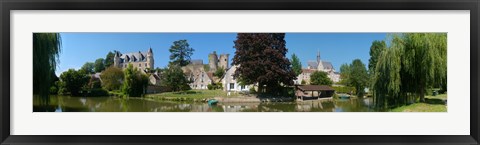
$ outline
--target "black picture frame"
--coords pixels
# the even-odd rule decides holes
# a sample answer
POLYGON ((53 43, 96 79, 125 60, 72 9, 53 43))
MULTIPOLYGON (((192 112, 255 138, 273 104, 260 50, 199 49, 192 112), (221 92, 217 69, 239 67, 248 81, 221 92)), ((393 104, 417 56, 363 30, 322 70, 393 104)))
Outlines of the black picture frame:
POLYGON ((70 1, 50 0, 1 0, 0 5, 1 9, 0 16, 2 21, 0 25, 1 39, 0 78, 1 89, 0 112, 0 136, 2 144, 479 144, 479 123, 478 118, 480 110, 478 106, 480 103, 478 97, 479 82, 478 74, 479 56, 478 21, 480 4, 478 0, 141 0, 137 1, 131 0, 74 0, 70 1), (99 136, 85 135, 87 136, 67 135, 56 136, 50 135, 35 136, 31 135, 10 135, 10 85, 11 81, 10 76, 11 72, 10 43, 10 14, 10 10, 470 10, 470 89, 470 135, 427 135, 423 136, 405 135, 389 135, 337 136, 333 135, 319 136, 310 135, 304 136, 273 136, 269 135, 257 136, 248 135, 244 136, 178 136, 174 135, 164 136, 113 136, 109 135, 99 136))

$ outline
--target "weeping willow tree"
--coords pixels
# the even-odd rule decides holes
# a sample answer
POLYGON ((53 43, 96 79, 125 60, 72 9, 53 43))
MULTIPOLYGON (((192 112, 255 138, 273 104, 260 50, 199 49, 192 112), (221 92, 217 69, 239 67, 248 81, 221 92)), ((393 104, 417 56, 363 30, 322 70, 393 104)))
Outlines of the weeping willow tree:
POLYGON ((38 95, 41 100, 42 104, 45 105, 49 103, 49 94, 50 88, 53 84, 54 77, 51 75, 55 73, 56 67, 59 62, 59 54, 61 51, 61 38, 59 33, 34 33, 33 36, 33 91, 34 95, 38 95))
POLYGON ((373 87, 372 92, 373 90, 375 104, 377 108, 385 108, 390 105, 388 101, 399 97, 401 82, 400 72, 401 66, 401 48, 395 43, 390 49, 386 49, 381 52, 375 67, 375 73, 373 73, 373 81, 372 85, 373 87))
POLYGON ((402 59, 403 63, 402 65, 405 71, 404 71, 403 75, 411 79, 404 85, 409 85, 408 92, 416 94, 419 98, 421 102, 425 101, 426 88, 437 87, 446 82, 447 66, 447 58, 446 54, 447 50, 446 43, 446 33, 408 33, 403 35, 404 54, 402 59))
POLYGON ((390 46, 386 49, 382 51, 377 63, 372 83, 376 106, 381 108, 384 107, 391 107, 406 104, 412 101, 419 100, 421 103, 425 101, 426 90, 429 88, 446 86, 447 81, 447 43, 446 45, 447 38, 446 33, 406 33, 390 35, 389 38, 390 46))

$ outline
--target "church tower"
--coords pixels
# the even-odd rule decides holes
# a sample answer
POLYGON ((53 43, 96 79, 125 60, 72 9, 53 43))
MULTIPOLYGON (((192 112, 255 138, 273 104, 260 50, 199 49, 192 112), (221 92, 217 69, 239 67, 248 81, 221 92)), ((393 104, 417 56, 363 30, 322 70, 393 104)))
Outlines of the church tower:
POLYGON ((150 47, 147 53, 147 62, 148 68, 153 69, 154 69, 154 61, 152 48, 150 47))
POLYGON ((318 49, 317 52, 317 63, 320 63, 321 59, 320 58, 320 53, 318 49))
POLYGON ((320 51, 317 51, 317 64, 318 62, 317 70, 322 71, 324 70, 324 67, 322 61, 320 57, 320 51))

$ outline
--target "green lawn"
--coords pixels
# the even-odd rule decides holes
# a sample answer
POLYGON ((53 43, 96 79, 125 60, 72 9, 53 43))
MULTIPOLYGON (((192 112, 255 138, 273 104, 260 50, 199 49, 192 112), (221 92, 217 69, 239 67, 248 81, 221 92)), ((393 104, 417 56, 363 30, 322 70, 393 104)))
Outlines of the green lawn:
POLYGON ((174 100, 178 99, 188 101, 190 100, 191 101, 195 99, 195 100, 212 98, 217 97, 236 97, 241 96, 240 94, 231 92, 230 96, 227 96, 227 92, 226 92, 222 90, 188 90, 190 91, 180 92, 167 92, 154 94, 150 94, 146 95, 146 97, 158 99, 163 99, 174 100))
POLYGON ((436 99, 447 100, 447 94, 440 94, 436 96, 427 96, 424 98, 431 99, 436 99))
POLYGON ((413 104, 406 106, 399 107, 391 110, 391 112, 447 112, 447 109, 445 105, 435 105, 424 103, 416 103, 414 104, 413 104))
POLYGON ((439 94, 441 95, 433 96, 426 96, 426 102, 424 103, 415 103, 410 105, 398 107, 391 110, 389 111, 394 112, 447 112, 447 107, 444 103, 445 100, 447 100, 447 94, 439 94))

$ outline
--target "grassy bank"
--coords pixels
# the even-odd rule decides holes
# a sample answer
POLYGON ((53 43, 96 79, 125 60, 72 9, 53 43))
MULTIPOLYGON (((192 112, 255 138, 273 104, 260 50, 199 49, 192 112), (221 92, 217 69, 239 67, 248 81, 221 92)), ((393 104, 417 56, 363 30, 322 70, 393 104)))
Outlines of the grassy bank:
POLYGON ((150 98, 163 100, 182 101, 200 101, 204 99, 207 99, 217 97, 238 97, 243 95, 236 93, 231 92, 229 96, 226 91, 220 90, 188 90, 190 91, 178 92, 168 92, 153 94, 148 94, 144 97, 150 98))
POLYGON ((394 112, 447 112, 447 107, 445 103, 445 102, 447 99, 447 94, 439 94, 441 95, 433 96, 427 96, 425 97, 426 101, 423 103, 415 103, 410 105, 398 107, 391 110, 389 111, 394 112))

